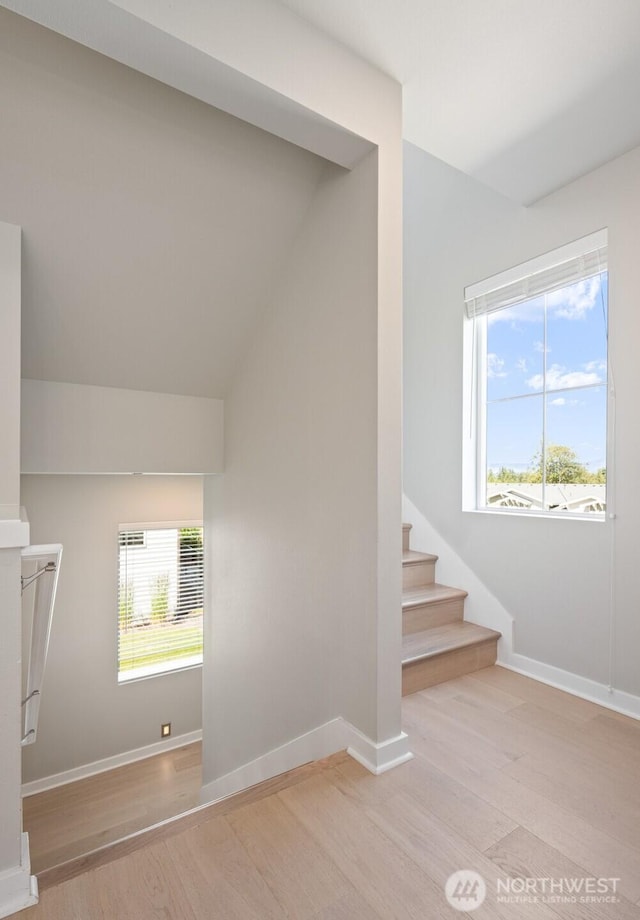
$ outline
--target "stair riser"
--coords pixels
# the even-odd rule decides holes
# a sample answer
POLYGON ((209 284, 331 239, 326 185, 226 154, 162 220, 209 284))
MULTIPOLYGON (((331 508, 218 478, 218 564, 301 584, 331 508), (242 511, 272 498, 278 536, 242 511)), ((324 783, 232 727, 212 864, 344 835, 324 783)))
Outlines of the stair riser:
POLYGON ((421 561, 407 565, 403 565, 403 589, 407 589, 435 583, 435 562, 429 561, 421 561))
POLYGON ((464 598, 455 598, 448 601, 442 601, 403 610, 403 636, 413 633, 463 620, 464 612, 464 598))
POLYGON ((495 664, 497 656, 497 639, 477 645, 453 650, 434 657, 404 665, 402 669, 402 696, 407 695, 454 678, 462 676, 495 664))

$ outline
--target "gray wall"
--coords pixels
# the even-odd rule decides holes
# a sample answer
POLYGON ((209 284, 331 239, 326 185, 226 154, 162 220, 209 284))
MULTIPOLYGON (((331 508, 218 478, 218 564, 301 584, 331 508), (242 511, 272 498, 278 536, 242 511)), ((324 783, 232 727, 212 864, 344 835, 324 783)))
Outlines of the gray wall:
POLYGON ((23 377, 198 396, 221 397, 278 274, 325 164, 321 159, 0 8, 0 103, 3 142, 0 146, 0 219, 23 227, 23 377))
POLYGON ((211 540, 206 550, 211 565, 206 627, 211 638, 205 649, 204 776, 205 784, 339 715, 376 740, 376 629, 377 409, 376 206, 377 159, 373 153, 355 171, 331 176, 320 187, 268 313, 225 401, 225 475, 205 479, 205 516, 211 540))
MULTIPOLYGON (((225 551, 219 560, 212 550, 213 582, 225 604, 211 631, 209 705, 214 715, 208 725, 226 769, 332 717, 345 716, 375 740, 399 734, 399 510, 401 96, 399 86, 303 28, 290 67, 282 50, 282 34, 276 27, 251 56, 257 61, 266 50, 277 88, 380 146, 350 174, 311 155, 0 10, 0 98, 11 143, 0 151, 0 192, 8 218, 23 225, 25 234, 24 375, 36 379, 229 398, 230 472, 225 489, 225 551), (263 702, 274 677, 273 699, 290 707, 286 718, 272 708, 264 723, 244 719, 248 707, 263 702), (247 623, 265 643, 262 651, 247 647, 247 623), (269 588, 247 576, 244 565, 255 565, 269 588), (243 686, 256 659, 257 668, 247 693, 243 686), (310 47, 314 59, 300 55, 300 47, 310 47), (311 648, 311 659, 303 661, 302 647, 311 648), (293 565, 293 585, 284 583, 293 565)), ((53 479, 37 498, 46 504, 59 488, 53 479)), ((214 505, 209 506, 208 527, 216 528, 214 505)), ((236 33, 221 36, 244 49, 236 33)), ((291 35, 298 35, 298 19, 290 19, 291 35)))
MULTIPOLYGON (((404 488, 409 499, 513 616, 515 652, 605 684, 609 681, 610 595, 613 586, 615 601, 614 687, 635 694, 640 693, 640 626, 635 579, 636 529, 640 506, 637 473, 640 450, 640 417, 637 411, 638 372, 637 345, 640 323, 637 308, 637 242, 640 237, 640 148, 633 151, 525 210, 409 144, 405 148, 405 249, 404 488), (617 492, 617 521, 603 523, 463 513, 461 509, 463 287, 605 226, 609 227, 610 311, 610 359, 617 385, 615 459, 608 472, 617 492), (615 525, 615 561, 611 566, 611 548, 615 525)), ((420 547, 438 554, 438 546, 420 547)))
POLYGON ((23 379, 21 390, 21 468, 23 473, 110 474, 142 472, 166 475, 220 473, 224 468, 223 426, 224 400, 135 390, 23 379))
POLYGON ((64 549, 44 682, 37 742, 23 750, 23 781, 34 780, 160 741, 160 723, 171 721, 174 736, 201 728, 201 667, 119 685, 117 681, 117 650, 118 524, 123 523, 193 520, 202 518, 202 477, 193 476, 22 476, 22 498, 31 522, 31 543, 62 542, 64 549))
MULTIPOLYGON (((295 235, 328 164, 317 157, 0 8, 0 101, 4 142, 0 147, 0 218, 23 227, 23 376, 40 380, 144 390, 150 400, 154 393, 222 397, 288 255, 295 235)), ((32 521, 31 542, 64 542, 64 559, 37 744, 24 753, 24 780, 32 780, 157 741, 160 721, 172 719, 174 734, 201 727, 200 673, 178 674, 124 688, 115 686, 114 526, 120 521, 202 517, 200 487, 194 479, 132 479, 23 476, 21 499, 32 521), (91 542, 75 528, 80 521, 91 542)), ((179 470, 162 457, 155 472, 203 469, 183 438, 184 464, 179 470)), ((67 443, 86 443, 92 433, 84 426, 66 432, 67 443)), ((145 471, 133 454, 119 469, 145 471)), ((130 409, 128 421, 140 427, 139 412, 130 409)))
MULTIPOLYGON (((66 64, 77 60, 68 45, 54 35, 55 56, 36 39, 20 40, 21 28, 0 22, 0 94, 7 143, 0 152, 0 198, 29 235, 25 329, 35 336, 27 375, 74 382, 214 396, 226 388, 251 329, 283 274, 300 222, 326 164, 244 125, 219 132, 222 121, 206 109, 101 58, 98 65, 107 78, 95 84, 84 50, 79 72, 70 76, 66 64), (64 98, 68 89, 83 105, 67 113, 64 98), (258 292, 257 308, 243 295, 258 292), (131 334, 136 347, 123 352, 131 334), (80 271, 85 282, 74 288, 80 271), (217 194, 206 194, 213 181, 217 194)), ((386 739, 399 733, 400 555, 400 477, 401 87, 276 2, 222 0, 214 4, 192 3, 186 16, 183 4, 137 4, 136 15, 126 12, 128 4, 97 0, 86 17, 60 15, 60 6, 41 5, 56 26, 142 68, 150 66, 167 81, 215 89, 221 72, 233 112, 236 77, 251 87, 260 123, 277 131, 283 110, 294 117, 311 150, 332 150, 348 130, 380 150, 377 181, 368 189, 364 211, 350 212, 338 201, 319 241, 321 271, 313 271, 314 253, 307 247, 307 275, 318 278, 319 293, 304 289, 300 309, 309 298, 323 311, 322 291, 332 295, 331 274, 338 265, 346 289, 340 305, 346 310, 365 270, 367 318, 361 337, 349 336, 355 374, 364 373, 370 385, 366 400, 356 400, 363 424, 378 427, 374 443, 367 441, 364 474, 372 507, 361 521, 349 521, 358 577, 365 574, 364 595, 373 605, 354 622, 367 666, 359 674, 357 654, 339 683, 351 683, 349 714, 377 722, 374 737, 386 739), (364 228, 365 266, 350 260, 361 248, 350 246, 349 262, 327 258, 330 237, 347 234, 350 223, 364 228), (376 374, 370 379, 371 346, 377 353, 376 374), (371 466, 379 494, 369 492, 371 466)), ((322 509, 324 497, 333 510, 333 531, 343 520, 327 470, 314 502, 322 509)), ((233 559, 226 590, 242 595, 247 559, 233 559)), ((236 681, 226 689, 226 705, 243 709, 242 666, 235 662, 236 681)), ((17 776, 0 785, 0 805, 18 806, 17 776)), ((333 646, 332 625, 316 618, 308 637, 333 646)), ((316 708, 305 692, 289 700, 297 720, 301 708, 316 708)), ((309 403, 321 414, 335 414, 318 390, 309 403)), ((277 561, 274 547, 263 543, 257 567, 277 561)), ((296 396, 289 384, 285 404, 275 414, 295 414, 296 396)), ((316 593, 316 563, 308 569, 305 598, 316 593)), ((315 695, 326 694, 338 669, 330 667, 315 695)), ((18 603, 2 583, 0 594, 10 615, 18 603)), ((272 508, 276 517, 294 518, 290 501, 272 508)), ((348 439, 349 427, 344 417, 330 429, 348 439)), ((5 699, 19 708, 19 688, 15 681, 5 699)), ((339 581, 346 584, 349 561, 340 558, 339 581)), ((341 382, 346 384, 348 355, 340 354, 341 382)), ((329 365, 314 371, 316 382, 327 379, 329 365)), ((237 635, 236 653, 245 652, 247 637, 237 635)), ((342 327, 329 302, 334 333, 342 327)), ((350 469, 348 487, 358 493, 358 483, 350 469)), ((269 687, 253 685, 254 694, 264 697, 269 687)), ((270 476, 258 474, 259 484, 268 489, 270 476)), ((0 828, 0 846, 12 830, 0 828)), ((242 526, 231 512, 230 529, 242 526)), ((0 908, 8 903, 0 885, 0 908)), ((364 302, 353 296, 356 314, 364 302)), ((332 551, 326 535, 320 548, 332 551)), ((251 545, 249 528, 242 542, 251 545)), ((256 423, 267 426, 267 414, 256 423)))

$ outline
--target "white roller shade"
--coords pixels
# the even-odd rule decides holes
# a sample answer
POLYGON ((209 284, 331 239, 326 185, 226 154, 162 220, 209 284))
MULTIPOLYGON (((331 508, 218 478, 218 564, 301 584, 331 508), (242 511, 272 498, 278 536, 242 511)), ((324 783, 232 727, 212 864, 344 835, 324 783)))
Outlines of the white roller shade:
POLYGON ((543 255, 485 280, 465 288, 465 304, 466 314, 469 318, 493 312, 534 298, 601 273, 607 270, 607 233, 605 229, 573 242, 550 254, 543 255))

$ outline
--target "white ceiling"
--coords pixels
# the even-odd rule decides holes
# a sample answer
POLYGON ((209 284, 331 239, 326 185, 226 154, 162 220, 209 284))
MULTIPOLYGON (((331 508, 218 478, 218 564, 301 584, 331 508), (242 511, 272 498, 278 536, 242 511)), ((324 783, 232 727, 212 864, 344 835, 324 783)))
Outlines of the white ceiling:
POLYGON ((404 85, 404 138, 519 202, 530 203, 640 143, 640 0, 279 0, 288 7, 404 85))

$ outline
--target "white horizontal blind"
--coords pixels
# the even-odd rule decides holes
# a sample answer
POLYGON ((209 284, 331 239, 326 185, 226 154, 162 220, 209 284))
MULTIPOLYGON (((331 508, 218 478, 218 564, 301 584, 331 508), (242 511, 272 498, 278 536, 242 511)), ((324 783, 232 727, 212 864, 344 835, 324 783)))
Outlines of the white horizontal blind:
POLYGON ((203 636, 203 530, 200 522, 190 526, 163 525, 159 526, 121 526, 118 541, 119 563, 118 603, 118 680, 122 681, 200 664, 202 660, 203 636))
POLYGON ((484 281, 465 288, 465 303, 466 315, 470 318, 486 314, 526 301, 601 273, 607 270, 607 230, 602 230, 569 244, 550 254, 539 257, 484 281))

